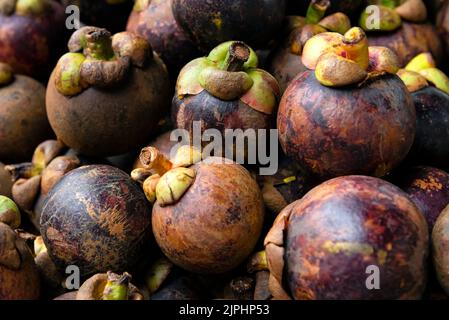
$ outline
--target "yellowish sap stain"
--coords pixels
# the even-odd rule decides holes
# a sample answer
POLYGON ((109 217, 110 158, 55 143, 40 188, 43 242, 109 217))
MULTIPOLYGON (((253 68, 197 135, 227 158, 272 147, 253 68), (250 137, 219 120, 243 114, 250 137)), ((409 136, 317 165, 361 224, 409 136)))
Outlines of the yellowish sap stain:
POLYGON ((338 242, 326 241, 323 245, 323 249, 331 253, 337 254, 338 253, 343 253, 347 255, 357 254, 370 255, 374 252, 374 250, 372 246, 367 244, 360 243, 346 242, 338 242))
POLYGON ((383 250, 379 250, 377 253, 378 261, 380 265, 384 265, 386 261, 388 254, 387 252, 383 250))

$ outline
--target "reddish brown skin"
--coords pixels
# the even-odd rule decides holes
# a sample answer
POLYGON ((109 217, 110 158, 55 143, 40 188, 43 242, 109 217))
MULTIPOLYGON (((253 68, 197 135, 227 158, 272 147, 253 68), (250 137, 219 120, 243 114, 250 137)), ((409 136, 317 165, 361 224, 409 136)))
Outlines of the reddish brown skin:
POLYGON ((209 158, 214 164, 199 163, 192 167, 196 172, 196 177, 193 184, 176 204, 163 207, 156 203, 153 208, 152 220, 153 230, 156 240, 165 255, 177 265, 189 271, 202 274, 218 274, 232 270, 245 260, 253 250, 260 235, 264 216, 264 207, 262 197, 256 182, 245 168, 236 164, 222 164, 223 158, 209 158))
POLYGON ((143 69, 133 67, 127 79, 116 88, 104 89, 90 87, 78 95, 71 97, 67 97, 59 93, 55 86, 55 76, 53 71, 48 84, 46 99, 48 119, 59 140, 82 154, 90 156, 109 156, 127 153, 145 144, 156 131, 158 122, 169 109, 170 93, 170 86, 167 71, 161 60, 156 57, 143 69))
MULTIPOLYGON (((0 300, 35 300, 39 298, 40 294, 40 283, 39 274, 32 255, 24 240, 16 236, 15 241, 15 247, 21 258, 21 265, 17 270, 11 269, 5 266, 0 263, 0 300)), ((4 237, 6 233, 14 233, 14 231, 8 226, 0 222, 0 247, 7 244, 1 242, 5 241, 4 237)))
POLYGON ((38 144, 43 141, 53 137, 53 133, 47 119, 45 104, 45 87, 35 80, 26 76, 16 75, 14 81, 10 84, 0 88, 0 160, 6 163, 15 163, 29 160, 38 144))
POLYGON ((432 167, 418 166, 404 169, 394 174, 392 181, 399 187, 407 193, 424 215, 427 221, 429 229, 429 232, 431 232, 437 219, 441 212, 449 203, 449 174, 442 170, 432 167))
POLYGON ((152 0, 147 8, 141 12, 133 11, 128 19, 127 31, 133 32, 147 39, 150 43, 154 51, 158 53, 167 66, 172 79, 175 80, 182 67, 190 61, 197 57, 201 56, 193 42, 189 38, 187 34, 183 31, 174 18, 172 11, 171 1, 163 0, 152 0))
POLYGON ((443 288, 447 295, 449 295, 449 258, 448 254, 449 250, 449 208, 446 207, 441 214, 437 221, 434 229, 432 234, 433 256, 433 260, 438 280, 442 288, 443 288))
POLYGON ((415 139, 412 149, 408 157, 412 161, 419 164, 432 165, 445 167, 449 162, 449 133, 449 95, 434 87, 429 86, 411 94, 415 104, 417 119, 417 125, 415 139))
POLYGON ((45 244, 53 261, 63 271, 67 265, 75 265, 79 267, 83 277, 96 273, 111 270, 123 271, 132 268, 138 259, 148 248, 148 240, 151 234, 151 209, 141 189, 125 172, 113 167, 102 165, 92 165, 76 169, 64 176, 50 192, 45 200, 42 210, 40 228, 45 244))
POLYGON ((106 0, 63 0, 61 1, 65 6, 73 4, 76 5, 80 8, 81 21, 87 25, 105 28, 114 33, 123 31, 125 29, 128 15, 131 11, 133 6, 133 0, 127 0, 119 4, 108 4, 106 0))
POLYGON ((176 93, 173 99, 171 113, 174 126, 181 129, 185 129, 193 133, 193 121, 202 121, 201 129, 203 133, 206 129, 216 129, 220 131, 224 138, 225 129, 241 129, 244 131, 248 129, 270 129, 273 124, 273 116, 265 114, 254 109, 239 100, 229 101, 224 101, 214 97, 205 90, 197 95, 190 95, 180 99, 176 93))
POLYGON ((272 39, 276 37, 276 33, 281 27, 285 14, 286 4, 286 0, 217 0, 213 1, 193 0, 173 0, 173 12, 176 20, 198 46, 202 52, 207 53, 217 45, 230 40, 240 40, 247 43, 255 49, 263 47, 272 39))
POLYGON ((293 298, 298 299, 419 299, 425 287, 426 272, 425 268, 428 248, 428 235, 425 221, 418 209, 403 191, 389 183, 376 178, 361 176, 348 176, 331 180, 314 189, 293 205, 285 237, 286 255, 285 253, 287 283, 293 298), (367 290, 366 285, 367 274, 365 269, 370 265, 377 265, 380 270, 380 290, 367 290), (372 251, 341 251, 329 249, 327 242, 332 244, 367 245, 372 251), (383 264, 379 255, 386 254, 383 264))
MULTIPOLYGON (((284 44, 277 49, 272 55, 268 71, 276 78, 280 86, 281 92, 285 92, 285 91, 292 80, 299 74, 308 69, 303 65, 302 61, 301 56, 291 53, 290 48, 290 42, 288 39, 284 44)), ((294 37, 294 33, 301 32, 301 28, 296 28, 289 37, 294 37)))
POLYGON ((443 61, 443 46, 435 27, 430 24, 415 24, 406 22, 402 22, 402 27, 395 31, 390 33, 369 33, 368 38, 370 46, 384 46, 389 48, 395 52, 398 56, 399 60, 401 66, 405 66, 409 61, 417 55, 423 52, 431 52, 438 64, 443 61))
POLYGON ((28 75, 41 80, 45 82, 52 68, 63 51, 66 42, 67 32, 65 26, 65 15, 63 6, 55 1, 51 1, 51 9, 47 15, 40 17, 31 17, 15 15, 7 16, 0 15, 0 61, 8 63, 13 68, 16 73, 28 75))
POLYGON ((11 176, 4 168, 4 164, 0 162, 0 195, 11 197, 11 189, 13 184, 11 176))
POLYGON ((409 151, 414 139, 416 121, 415 110, 411 97, 403 83, 397 76, 386 75, 364 84, 360 87, 333 88, 322 86, 316 79, 313 71, 306 71, 297 77, 288 88, 281 101, 278 114, 278 126, 281 145, 286 154, 299 162, 302 167, 322 179, 351 174, 384 175, 401 162, 409 151))

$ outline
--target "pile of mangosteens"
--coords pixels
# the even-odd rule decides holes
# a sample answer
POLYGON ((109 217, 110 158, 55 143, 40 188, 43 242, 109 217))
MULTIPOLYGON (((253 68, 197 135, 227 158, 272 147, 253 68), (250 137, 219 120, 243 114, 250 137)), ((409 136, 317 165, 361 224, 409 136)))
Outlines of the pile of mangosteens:
POLYGON ((449 0, 213 0, 0 0, 0 300, 346 300, 449 299, 449 83, 447 59, 449 52, 449 0))

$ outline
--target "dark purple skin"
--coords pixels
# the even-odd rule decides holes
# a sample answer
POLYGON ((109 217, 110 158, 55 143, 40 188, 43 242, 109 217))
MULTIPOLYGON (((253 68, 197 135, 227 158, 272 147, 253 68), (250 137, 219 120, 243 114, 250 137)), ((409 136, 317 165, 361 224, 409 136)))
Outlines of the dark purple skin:
POLYGON ((261 129, 270 129, 273 124, 273 116, 265 114, 254 109, 239 100, 229 101, 223 101, 213 96, 205 90, 196 95, 188 95, 179 100, 179 96, 175 93, 172 104, 172 121, 175 127, 193 132, 193 121, 202 121, 202 132, 207 129, 213 128, 217 129, 224 134, 225 129, 241 129, 243 130, 252 129, 256 130, 261 129))
POLYGON ((151 208, 141 188, 124 172, 114 167, 103 165, 92 165, 75 169, 61 179, 50 192, 43 205, 40 230, 51 257, 57 266, 63 270, 69 265, 79 266, 82 277, 97 273, 105 272, 109 270, 120 271, 130 270, 147 248, 151 234, 151 208))
POLYGON ((274 38, 281 27, 285 16, 286 0, 216 0, 212 1, 196 0, 173 0, 173 11, 175 18, 184 30, 189 33, 192 39, 198 46, 201 51, 205 53, 209 51, 219 44, 231 40, 239 40, 243 41, 255 49, 263 48, 274 38))
POLYGON ((277 121, 281 145, 286 155, 292 157, 306 170, 322 180, 338 176, 357 174, 383 176, 399 164, 405 157, 411 148, 414 138, 416 122, 415 110, 411 96, 400 78, 394 75, 385 75, 367 82, 358 87, 352 86, 341 88, 332 88, 321 85, 316 79, 314 72, 305 71, 294 79, 284 94, 280 103, 277 121))
POLYGON ((442 170, 436 168, 423 166, 417 166, 404 169, 394 174, 392 180, 396 185, 406 192, 419 208, 427 220, 429 231, 432 231, 436 221, 442 211, 449 203, 449 174, 442 170))
POLYGON ((18 74, 28 75, 45 82, 57 60, 64 51, 68 33, 65 27, 65 15, 63 6, 55 1, 51 1, 51 10, 47 15, 40 17, 19 16, 14 14, 10 16, 0 15, 0 61, 8 63, 14 70, 18 74))
POLYGON ((309 192, 306 196, 289 207, 291 214, 288 221, 288 229, 285 235, 285 247, 286 279, 293 298, 301 299, 419 299, 424 289, 426 280, 426 263, 428 247, 428 235, 425 221, 418 209, 403 191, 388 182, 376 178, 361 176, 348 176, 330 180, 309 192), (366 281, 369 275, 365 271, 369 265, 378 265, 380 272, 380 290, 367 290, 366 281))
POLYGON ((449 95, 434 87, 429 86, 413 93, 412 96, 415 104, 417 120, 417 125, 415 139, 412 149, 408 157, 413 162, 422 165, 432 165, 446 167, 449 163, 449 95))
POLYGON ((197 49, 195 44, 190 40, 188 35, 183 31, 174 18, 172 11, 171 1, 163 0, 152 0, 147 8, 140 12, 132 11, 128 21, 127 30, 135 33, 147 39, 150 43, 153 49, 162 59, 168 68, 171 78, 175 80, 179 72, 183 66, 195 58, 201 56, 197 49))

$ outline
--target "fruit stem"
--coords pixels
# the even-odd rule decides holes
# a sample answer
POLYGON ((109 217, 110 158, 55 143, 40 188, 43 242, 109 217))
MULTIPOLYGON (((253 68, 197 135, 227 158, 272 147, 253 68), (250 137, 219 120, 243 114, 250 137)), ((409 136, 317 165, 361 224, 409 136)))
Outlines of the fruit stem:
POLYGON ((248 61, 251 52, 249 47, 244 43, 240 41, 235 41, 230 46, 222 69, 226 71, 233 72, 237 72, 242 70, 244 65, 248 61))
POLYGON ((306 15, 306 23, 309 24, 316 24, 324 17, 325 13, 330 6, 330 1, 328 0, 312 0, 308 8, 306 15))
POLYGON ((151 147, 147 147, 142 149, 140 156, 140 160, 144 167, 148 169, 152 169, 161 176, 170 170, 173 166, 172 162, 160 152, 157 148, 151 147))
POLYGON ((85 34, 86 46, 84 50, 84 54, 89 57, 99 60, 106 60, 104 61, 111 60, 115 55, 112 46, 112 41, 110 32, 105 29, 96 28, 91 30, 85 34))
POLYGON ((344 57, 358 63, 362 69, 366 70, 369 65, 369 46, 366 34, 362 29, 358 27, 354 27, 345 33, 342 47, 344 51, 345 55, 344 57))
POLYGON ((108 279, 103 292, 103 300, 128 300, 128 293, 129 283, 131 278, 130 274, 126 273, 126 272, 120 276, 116 275, 109 271, 108 273, 108 279))

